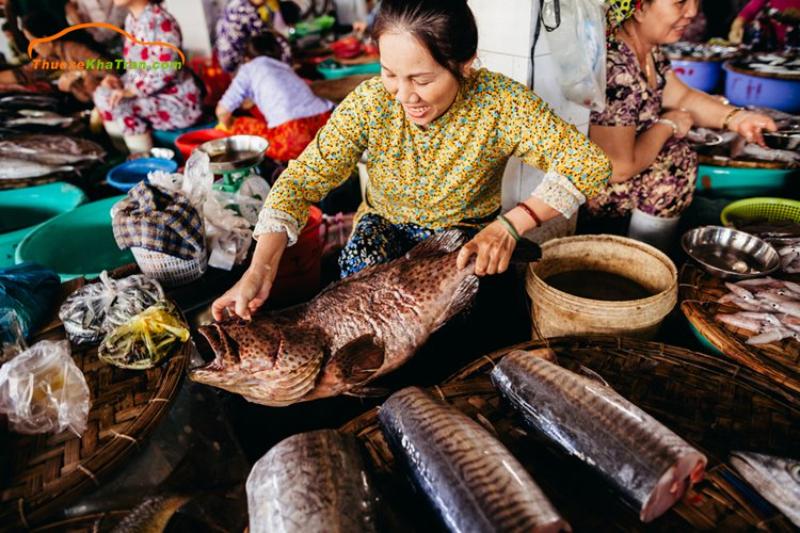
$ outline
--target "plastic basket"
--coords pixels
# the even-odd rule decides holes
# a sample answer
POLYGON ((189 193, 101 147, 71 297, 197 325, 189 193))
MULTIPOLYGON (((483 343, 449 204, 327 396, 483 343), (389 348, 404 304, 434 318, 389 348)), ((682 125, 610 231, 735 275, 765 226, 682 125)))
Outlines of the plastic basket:
POLYGON ((159 252, 149 250, 139 247, 132 247, 131 251, 142 273, 157 280, 166 286, 175 286, 187 284, 198 279, 206 272, 208 261, 205 251, 196 259, 187 260, 159 252))
POLYGON ((790 221, 800 223, 800 201, 781 198, 762 197, 740 200, 732 203, 725 207, 721 214, 721 220, 723 225, 728 226, 732 224, 732 219, 766 219, 767 222, 790 221))

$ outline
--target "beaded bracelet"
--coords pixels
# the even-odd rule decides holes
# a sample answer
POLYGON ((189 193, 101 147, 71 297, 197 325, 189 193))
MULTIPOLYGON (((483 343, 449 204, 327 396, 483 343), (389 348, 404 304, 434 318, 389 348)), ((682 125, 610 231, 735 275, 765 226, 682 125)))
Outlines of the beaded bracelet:
POLYGON ((533 209, 523 202, 520 202, 515 205, 522 208, 532 219, 535 223, 537 227, 541 227, 542 223, 541 219, 537 216, 533 209))
POLYGON ((497 216, 497 220, 503 224, 507 230, 512 236, 516 240, 514 241, 519 241, 521 238, 517 231, 511 223, 503 214, 497 216))

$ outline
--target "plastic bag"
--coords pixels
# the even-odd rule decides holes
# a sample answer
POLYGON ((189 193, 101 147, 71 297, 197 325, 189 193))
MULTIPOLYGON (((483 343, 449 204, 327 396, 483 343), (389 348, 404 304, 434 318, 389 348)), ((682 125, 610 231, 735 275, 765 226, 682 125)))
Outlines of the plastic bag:
POLYGON ((71 357, 68 341, 41 341, 0 367, 0 411, 8 416, 11 430, 23 434, 56 433, 69 429, 79 436, 86 430, 90 403, 90 393, 84 376, 71 357))
POLYGON ((59 310, 59 315, 69 339, 76 344, 89 344, 99 342, 106 333, 130 320, 132 317, 153 305, 164 300, 165 296, 162 288, 157 281, 142 275, 135 275, 117 280, 112 280, 105 271, 101 273, 99 282, 86 285, 69 296, 59 310))
POLYGON ((14 310, 21 327, 23 336, 27 338, 49 315, 53 302, 60 289, 60 278, 54 271, 33 263, 24 263, 0 269, 0 331, 11 327, 11 323, 6 323, 2 316, 11 317, 6 311, 14 310))
POLYGON ((600 0, 545 0, 542 15, 550 48, 559 70, 559 81, 563 94, 568 100, 595 111, 602 111, 605 107, 606 75, 606 24, 604 3, 600 0), (548 25, 548 20, 557 21, 554 27, 548 25))

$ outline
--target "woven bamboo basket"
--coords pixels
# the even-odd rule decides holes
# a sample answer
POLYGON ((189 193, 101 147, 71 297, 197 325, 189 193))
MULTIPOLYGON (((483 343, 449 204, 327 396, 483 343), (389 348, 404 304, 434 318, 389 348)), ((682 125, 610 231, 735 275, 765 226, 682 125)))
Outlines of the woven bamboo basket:
MULTIPOLYGON (((751 530, 794 531, 792 524, 750 489, 725 462, 730 450, 754 450, 781 455, 797 454, 796 443, 800 441, 800 404, 787 402, 762 375, 720 359, 663 344, 612 337, 563 337, 514 346, 482 357, 430 391, 468 414, 497 436, 522 463, 576 531, 670 531, 705 530, 736 531, 751 530), (549 346, 559 356, 559 363, 574 370, 582 364, 601 374, 616 390, 708 454, 710 464, 705 478, 684 500, 650 525, 640 524, 637 512, 625 504, 609 485, 582 464, 560 452, 528 430, 508 404, 495 391, 487 375, 498 360, 513 349, 535 349, 549 346)), ((398 515, 412 517, 419 525, 410 529, 431 531, 430 525, 420 521, 432 519, 422 511, 421 498, 411 491, 379 428, 376 408, 342 426, 341 431, 356 435, 364 445, 376 483, 398 515)))
MULTIPOLYGON (((91 406, 87 429, 80 438, 68 431, 53 435, 22 435, 9 433, 7 446, 9 451, 9 477, 0 484, 0 530, 28 528, 40 523, 51 514, 95 487, 122 465, 160 421, 178 390, 190 357, 190 342, 157 367, 144 371, 123 370, 103 363, 97 358, 97 346, 85 347, 72 346, 72 356, 85 375, 91 396, 91 406)), ((56 317, 37 334, 33 341, 65 339, 65 332, 56 317)), ((87 282, 81 278, 62 285, 62 299, 87 282)), ((113 271, 112 276, 119 277, 137 272, 130 266, 113 271)))
POLYGON ((739 312, 739 308, 717 304, 717 300, 729 291, 725 288, 723 281, 712 276, 694 265, 688 264, 682 268, 680 276, 680 287, 681 309, 691 324, 718 350, 735 361, 765 376, 789 390, 785 393, 800 402, 800 342, 788 338, 779 342, 755 346, 746 344, 749 333, 716 321, 714 317, 717 312, 739 312))

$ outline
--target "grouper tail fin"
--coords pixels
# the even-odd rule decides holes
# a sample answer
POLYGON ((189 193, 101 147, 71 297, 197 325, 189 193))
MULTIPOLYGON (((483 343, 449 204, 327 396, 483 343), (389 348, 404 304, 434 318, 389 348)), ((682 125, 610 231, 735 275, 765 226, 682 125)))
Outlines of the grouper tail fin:
POLYGON ((541 259, 542 255, 541 249, 539 245, 525 238, 521 238, 517 243, 511 258, 511 262, 525 264, 535 262, 541 259))

